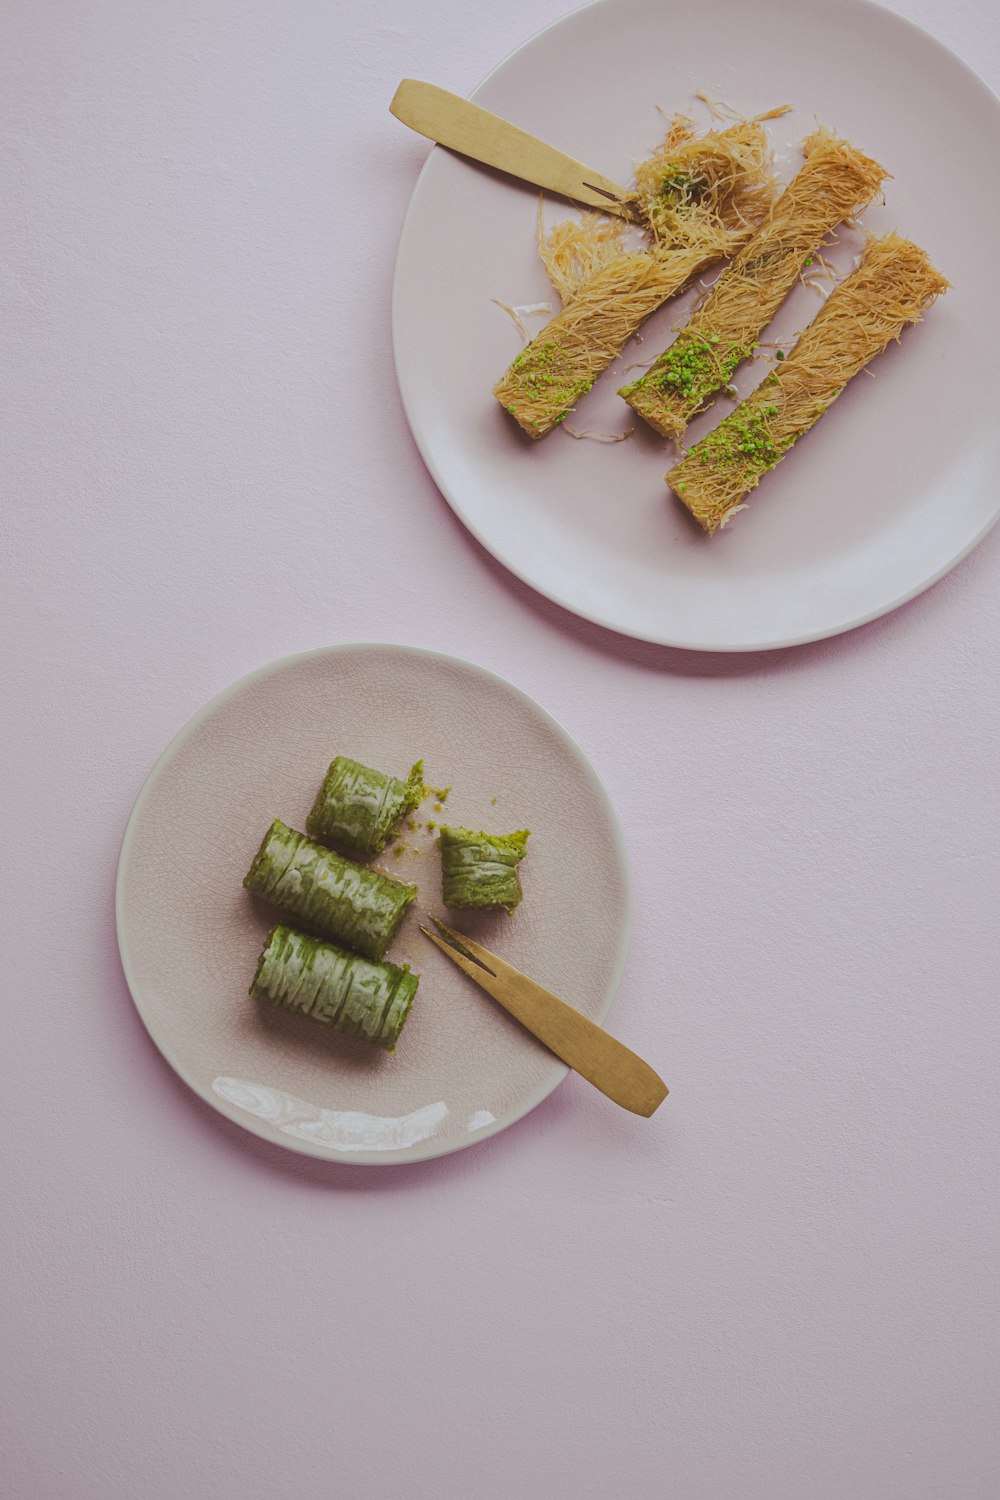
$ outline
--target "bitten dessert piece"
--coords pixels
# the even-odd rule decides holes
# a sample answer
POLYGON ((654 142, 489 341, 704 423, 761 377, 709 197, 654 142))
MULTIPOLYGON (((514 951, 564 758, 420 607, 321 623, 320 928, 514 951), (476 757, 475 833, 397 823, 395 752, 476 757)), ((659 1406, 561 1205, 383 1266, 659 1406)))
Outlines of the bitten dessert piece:
POLYGON ((338 756, 331 763, 306 823, 307 832, 313 837, 326 840, 360 857, 381 853, 396 834, 404 818, 418 806, 422 795, 422 760, 414 764, 405 782, 346 757, 338 756))
POLYGON ((445 905, 452 909, 479 909, 500 906, 512 913, 523 898, 517 865, 525 856, 529 830, 523 830, 505 835, 494 835, 458 827, 441 827, 439 839, 442 863, 442 892, 445 905))

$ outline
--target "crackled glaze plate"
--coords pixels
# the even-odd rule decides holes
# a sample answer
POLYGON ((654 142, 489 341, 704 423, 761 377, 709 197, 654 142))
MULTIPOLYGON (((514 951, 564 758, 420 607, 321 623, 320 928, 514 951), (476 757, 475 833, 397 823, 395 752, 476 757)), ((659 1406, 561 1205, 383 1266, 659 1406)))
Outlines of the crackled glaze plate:
MULTIPOLYGON (((694 292, 661 311, 580 404, 571 425, 605 435, 636 427, 634 437, 614 445, 571 438, 563 428, 532 444, 489 394, 522 342, 497 302, 520 306, 554 299, 535 249, 537 192, 435 147, 416 186, 398 251, 393 310, 396 367, 406 411, 423 459, 452 508, 493 555, 538 591, 578 614, 632 636, 687 648, 745 650, 789 645, 836 634, 887 612, 933 583, 975 545, 1000 514, 1000 430, 995 417, 995 331, 1000 325, 1000 283, 994 265, 1000 237, 1000 197, 992 190, 1000 148, 999 101, 965 64, 909 22, 862 0, 703 0, 687 6, 656 0, 602 0, 542 32, 501 64, 472 97, 623 184, 663 134, 657 105, 711 123, 697 89, 750 115, 789 102, 794 112, 768 125, 783 179, 793 175, 800 141, 820 122, 850 137, 894 173, 884 206, 870 208, 863 220, 873 230, 897 229, 923 246, 954 288, 844 392, 833 409, 783 462, 721 534, 707 539, 670 496, 661 480, 673 451, 616 396, 629 365, 659 353, 687 314, 694 292)), ((818 293, 800 286, 783 306, 768 338, 789 342, 816 313, 818 293)), ((829 257, 841 274, 852 266, 861 236, 846 228, 829 257)), ((693 442, 732 407, 724 397, 688 431, 693 442)), ((739 371, 735 384, 744 395, 770 367, 765 359, 739 371)), ((553 199, 545 207, 549 224, 573 211, 553 199)))
POLYGON ((249 998, 247 991, 272 913, 251 899, 240 883, 273 817, 301 828, 329 761, 339 752, 397 774, 423 755, 427 781, 452 788, 441 811, 426 800, 415 820, 448 821, 505 832, 524 826, 533 833, 521 871, 525 899, 513 917, 485 915, 454 921, 599 1022, 610 1007, 624 965, 629 925, 628 869, 620 825, 596 774, 565 730, 518 688, 469 662, 411 647, 348 644, 281 660, 234 684, 200 711, 167 748, 141 791, 126 830, 117 877, 117 928, 123 966, 136 1008, 163 1056, 196 1093, 235 1123, 277 1144, 320 1158, 367 1164, 411 1162, 461 1149, 514 1123, 544 1099, 568 1070, 459 972, 417 929, 428 912, 442 913, 437 837, 422 825, 374 862, 421 890, 388 957, 420 973, 420 989, 394 1057, 249 998))

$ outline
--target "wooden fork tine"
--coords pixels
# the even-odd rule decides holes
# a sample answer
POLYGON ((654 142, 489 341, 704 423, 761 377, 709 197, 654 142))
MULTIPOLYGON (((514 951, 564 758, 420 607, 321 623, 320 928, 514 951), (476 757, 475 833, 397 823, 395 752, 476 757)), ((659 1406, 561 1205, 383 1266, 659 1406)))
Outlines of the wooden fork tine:
POLYGON ((478 982, 483 978, 491 977, 478 963, 468 957, 450 943, 445 941, 431 930, 420 924, 420 930, 448 957, 470 977, 478 982))
POLYGON ((440 937, 422 925, 420 930, 483 991, 490 995, 544 1045, 619 1105, 639 1115, 650 1116, 667 1095, 666 1085, 646 1062, 582 1013, 463 934, 455 933, 437 918, 430 917, 444 936, 440 937))
POLYGON ((521 972, 510 965, 464 933, 455 932, 439 919, 431 914, 430 919, 435 925, 460 951, 465 950, 498 977, 522 977, 521 972))
POLYGON ((476 983, 502 1005, 517 1012, 516 995, 526 987, 536 990, 542 988, 526 975, 462 933, 454 932, 432 914, 430 918, 451 941, 441 941, 425 928, 420 929, 476 983))

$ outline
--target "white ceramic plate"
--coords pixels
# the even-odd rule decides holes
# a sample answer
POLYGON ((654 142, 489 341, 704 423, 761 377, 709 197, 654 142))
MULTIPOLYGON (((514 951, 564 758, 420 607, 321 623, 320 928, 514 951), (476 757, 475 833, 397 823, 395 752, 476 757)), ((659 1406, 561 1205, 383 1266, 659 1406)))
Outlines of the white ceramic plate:
MULTIPOLYGON (((744 650, 800 643, 846 630, 897 607, 948 571, 985 533, 1000 512, 1000 432, 996 419, 996 333, 1000 325, 1000 284, 994 266, 1000 238, 1000 196, 993 190, 1000 153, 1000 105, 966 65, 913 25, 862 0, 702 0, 691 6, 657 0, 601 0, 541 33, 502 64, 475 93, 476 100, 622 182, 663 132, 656 105, 709 119, 693 96, 698 88, 750 115, 787 101, 796 110, 768 126, 786 177, 794 171, 798 144, 817 120, 849 136, 893 172, 886 203, 865 214, 871 230, 896 229, 923 245, 954 286, 924 321, 852 383, 835 408, 762 485, 746 511, 712 539, 702 536, 661 483, 672 450, 632 415, 615 392, 624 365, 660 351, 692 298, 661 312, 580 406, 573 425, 608 433, 636 424, 636 435, 620 445, 574 440, 561 430, 533 444, 495 404, 490 387, 521 346, 514 325, 492 299, 523 305, 553 298, 534 248, 537 193, 436 147, 418 180, 398 251, 393 310, 396 367, 406 411, 425 463, 457 514, 497 559, 539 591, 582 616, 636 637, 690 648, 744 650)), ((780 312, 772 337, 789 339, 816 313, 817 293, 799 287, 780 312)), ((845 230, 831 257, 842 271, 852 264, 860 237, 845 230)), ((691 428, 692 441, 732 407, 726 399, 691 428)), ((769 368, 762 361, 735 382, 745 394, 769 368)), ((572 211, 554 200, 546 208, 549 222, 572 211)))
POLYGON ((513 917, 485 915, 455 922, 598 1021, 609 1009, 624 965, 629 925, 628 870, 620 826, 597 776, 577 745, 541 707, 509 683, 465 661, 408 647, 350 644, 277 661, 233 685, 199 712, 164 752, 138 798, 124 837, 117 883, 117 934, 126 977, 139 1014, 164 1057, 200 1097, 238 1124, 278 1144, 317 1157, 365 1164, 410 1162, 459 1149, 505 1128, 543 1101, 568 1070, 459 972, 417 930, 427 912, 441 912, 439 855, 427 827, 405 834, 397 857, 391 847, 377 864, 421 888, 389 956, 421 974, 419 991, 394 1057, 249 998, 247 991, 272 913, 252 901, 240 884, 265 830, 275 816, 300 829, 329 762, 339 752, 401 775, 422 754, 428 780, 454 785, 441 814, 427 801, 417 816, 504 831, 527 826, 533 833, 521 871, 525 899, 513 917))

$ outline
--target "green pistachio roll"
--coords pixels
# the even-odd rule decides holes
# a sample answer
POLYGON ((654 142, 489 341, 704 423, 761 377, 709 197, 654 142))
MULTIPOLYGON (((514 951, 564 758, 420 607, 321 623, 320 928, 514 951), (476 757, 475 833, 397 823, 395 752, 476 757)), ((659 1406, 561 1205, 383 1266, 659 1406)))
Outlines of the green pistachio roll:
POLYGON ((346 757, 338 756, 331 763, 306 823, 307 832, 313 837, 326 840, 360 857, 381 853, 398 831, 403 819, 419 805, 423 793, 422 776, 423 762, 417 761, 405 782, 346 757))
POLYGON ((279 924, 269 932, 249 994, 300 1013, 345 1034, 360 1037, 393 1053, 420 982, 410 970, 390 963, 374 962, 279 924))
POLYGON ((416 889, 373 869, 359 866, 275 820, 269 829, 243 883, 252 894, 268 901, 316 932, 352 948, 372 959, 381 960, 393 939, 407 909, 416 896, 416 889))
POLYGON ((529 830, 523 830, 505 835, 494 835, 458 827, 442 826, 439 841, 441 850, 443 901, 451 909, 488 908, 501 905, 511 914, 523 898, 517 865, 525 856, 529 830))

